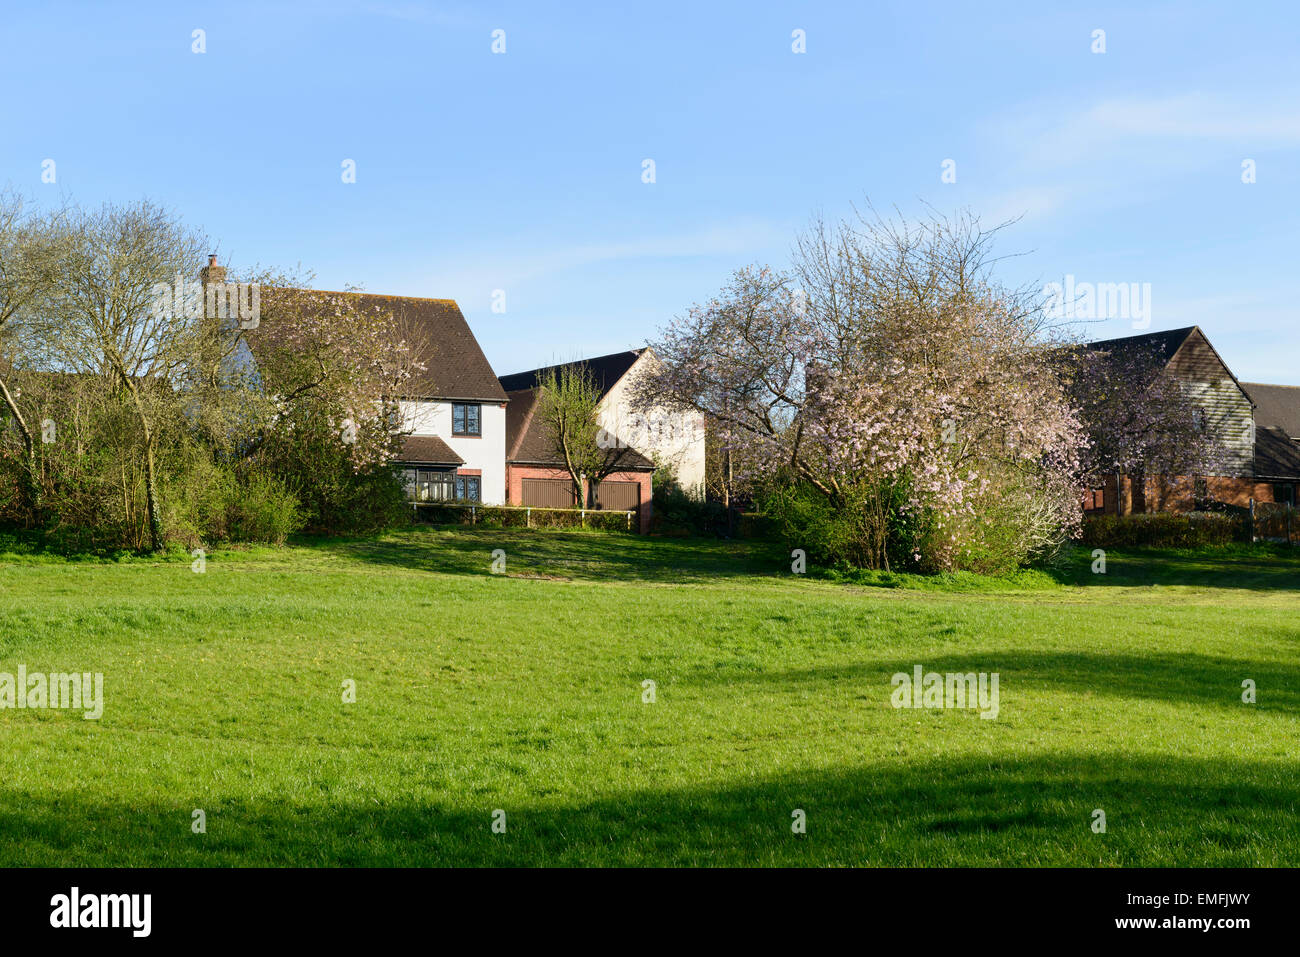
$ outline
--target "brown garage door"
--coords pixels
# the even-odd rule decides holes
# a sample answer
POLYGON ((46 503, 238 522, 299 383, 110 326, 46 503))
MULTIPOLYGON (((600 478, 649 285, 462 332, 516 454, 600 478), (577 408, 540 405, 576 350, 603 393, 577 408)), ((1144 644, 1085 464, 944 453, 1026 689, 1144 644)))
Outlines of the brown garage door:
POLYGON ((613 481, 604 481, 598 484, 596 495, 598 508, 612 510, 638 510, 640 503, 640 484, 635 482, 613 481))
POLYGON ((522 505, 531 507, 570 508, 575 507, 575 499, 571 482, 566 479, 548 479, 522 478, 522 505))

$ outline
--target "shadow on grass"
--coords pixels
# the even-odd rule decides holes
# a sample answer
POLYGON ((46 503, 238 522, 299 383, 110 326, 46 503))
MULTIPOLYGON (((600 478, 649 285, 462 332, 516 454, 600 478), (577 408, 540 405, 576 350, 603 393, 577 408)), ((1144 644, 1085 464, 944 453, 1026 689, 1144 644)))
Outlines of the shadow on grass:
POLYGON ((667 539, 618 533, 539 529, 455 528, 430 527, 360 539, 304 538, 299 543, 363 562, 444 573, 487 575, 496 548, 506 552, 506 577, 600 580, 654 581, 672 583, 717 581, 724 578, 773 576, 789 566, 781 563, 781 548, 768 543, 703 539, 667 539))
POLYGON ((891 691, 890 677, 897 672, 912 674, 915 665, 922 665, 926 672, 953 673, 998 673, 1003 714, 1011 706, 1015 695, 1030 689, 1060 690, 1081 695, 1236 708, 1300 715, 1300 664, 1267 663, 1190 654, 1116 654, 1011 650, 977 655, 936 655, 806 669, 753 671, 723 667, 684 676, 684 683, 702 686, 751 684, 808 691, 809 685, 838 685, 854 681, 885 696, 891 691), (1242 702, 1243 680, 1249 678, 1256 683, 1257 703, 1248 706, 1242 702))
POLYGON ((1300 590, 1300 548, 1278 545, 1258 544, 1189 550, 1132 548, 1106 550, 1106 572, 1102 574, 1092 572, 1092 549, 1077 547, 1069 562, 1060 567, 1043 569, 1061 584, 1084 586, 1190 586, 1211 589, 1218 588, 1260 590, 1300 590))
POLYGON ((838 772, 789 773, 733 787, 646 788, 581 803, 515 801, 494 795, 478 805, 380 803, 300 806, 277 802, 251 803, 196 797, 184 806, 103 803, 86 794, 0 793, 0 865, 250 865, 784 865, 1024 865, 1223 866, 1296 865, 1300 858, 1300 766, 1109 754, 1056 756, 1017 760, 897 761, 838 772), (191 834, 191 803, 206 806, 207 834, 191 834), (490 827, 495 808, 506 811, 507 833, 494 835, 490 827), (792 811, 806 811, 807 834, 791 833, 792 811), (1091 830, 1097 808, 1106 815, 1106 834, 1091 830))
MULTIPOLYGON (((364 538, 302 538, 298 543, 365 562, 448 573, 481 575, 487 573, 494 548, 505 550, 508 577, 679 583, 758 577, 791 579, 789 553, 780 543, 758 540, 680 539, 575 530, 424 527, 364 538)), ((1183 585, 1209 589, 1300 590, 1300 549, 1263 545, 1197 550, 1134 550, 1108 552, 1106 574, 1093 574, 1091 551, 1077 547, 1067 562, 1034 575, 999 579, 968 575, 952 581, 933 576, 902 574, 845 582, 860 587, 906 587, 934 591, 1050 590, 1054 584, 1088 587, 1117 586, 1183 585)))

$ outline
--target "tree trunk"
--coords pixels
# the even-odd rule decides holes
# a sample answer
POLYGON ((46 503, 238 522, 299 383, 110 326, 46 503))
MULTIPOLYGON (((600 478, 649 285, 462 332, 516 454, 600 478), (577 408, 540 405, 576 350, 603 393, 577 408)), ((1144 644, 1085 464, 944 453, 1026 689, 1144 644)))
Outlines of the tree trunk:
POLYGON ((25 466, 21 477, 23 494, 26 499, 33 524, 37 527, 45 525, 43 488, 39 476, 39 468, 35 452, 34 444, 28 441, 25 458, 25 466))
POLYGON ((145 452, 146 507, 150 550, 156 553, 162 549, 163 536, 155 467, 155 451, 156 439, 149 416, 146 412, 138 387, 128 374, 120 362, 113 362, 124 387, 132 402, 143 433, 145 452))
POLYGON ((35 439, 5 382, 0 381, 0 392, 19 432, 24 446, 23 466, 19 478, 20 491, 24 498, 33 524, 39 526, 43 524, 43 492, 39 478, 39 468, 37 462, 35 439))
POLYGON ((147 518, 149 529, 150 548, 154 553, 162 550, 162 529, 156 481, 152 436, 146 436, 146 466, 147 518))

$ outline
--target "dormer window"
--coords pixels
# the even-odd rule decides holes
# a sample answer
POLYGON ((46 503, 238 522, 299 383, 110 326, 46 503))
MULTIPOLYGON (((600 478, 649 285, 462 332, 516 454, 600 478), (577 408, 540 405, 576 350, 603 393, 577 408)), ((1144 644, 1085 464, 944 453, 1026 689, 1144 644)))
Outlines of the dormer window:
POLYGON ((481 436, 481 406, 477 404, 452 403, 452 433, 456 436, 481 436))

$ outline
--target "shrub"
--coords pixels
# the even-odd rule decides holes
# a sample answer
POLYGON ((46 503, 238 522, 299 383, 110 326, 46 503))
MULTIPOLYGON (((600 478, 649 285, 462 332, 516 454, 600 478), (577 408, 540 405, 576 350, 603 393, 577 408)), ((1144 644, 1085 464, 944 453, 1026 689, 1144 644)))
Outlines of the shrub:
POLYGON ((474 510, 476 524, 488 527, 507 528, 528 527, 528 510, 501 506, 477 506, 474 510))
POLYGON ((728 515, 728 509, 720 503, 708 501, 690 494, 676 482, 670 469, 661 467, 654 473, 652 500, 652 529, 661 534, 679 536, 696 535, 722 537, 732 534, 733 527, 728 515))
POLYGON ((364 534, 410 523, 410 506, 396 468, 382 466, 357 472, 340 452, 322 460, 318 471, 308 474, 299 471, 283 473, 287 485, 295 491, 303 509, 306 528, 313 531, 341 534, 364 534))
MULTIPOLYGON (((588 510, 534 507, 469 505, 453 503, 419 503, 417 511, 417 520, 433 524, 481 525, 492 528, 581 528, 610 531, 628 531, 628 514, 624 511, 588 510)), ((631 520, 631 531, 637 531, 637 519, 634 514, 631 520)))
POLYGON ((1182 513, 1160 512, 1122 516, 1106 515, 1085 518, 1081 539, 1083 544, 1092 547, 1146 547, 1189 548, 1226 545, 1236 540, 1249 540, 1249 531, 1240 517, 1216 512, 1196 512, 1182 513))
POLYGON ((804 549, 809 562, 825 567, 843 566, 866 567, 872 565, 872 544, 875 534, 866 510, 849 504, 838 506, 816 490, 804 485, 775 490, 764 500, 764 509, 778 538, 791 548, 804 549))
POLYGON ((282 481, 272 476, 254 474, 247 481, 236 487, 226 507, 227 527, 231 541, 258 542, 280 545, 291 535, 302 529, 305 523, 298 500, 282 481))
POLYGON ((164 488, 166 537, 169 542, 189 548, 222 542, 261 542, 279 545, 304 526, 299 500, 279 478, 255 472, 241 480, 231 468, 200 459, 169 480, 164 488))
POLYGON ((778 532, 776 522, 767 513, 755 512, 742 512, 737 523, 737 532, 739 537, 747 539, 769 540, 777 538, 778 532))
POLYGON ((921 558, 939 533, 932 513, 907 509, 908 493, 906 483, 878 486, 862 485, 842 487, 835 501, 806 483, 767 491, 762 502, 770 530, 791 548, 804 548, 810 561, 827 568, 883 568, 887 570, 930 570, 922 567, 921 558))
POLYGON ((717 537, 725 537, 731 534, 733 529, 728 516, 728 509, 720 503, 696 499, 675 488, 671 493, 661 497, 656 491, 653 501, 652 527, 656 532, 673 535, 695 535, 717 537))
POLYGON ((942 544, 932 541, 917 550, 927 556, 948 554, 951 560, 946 567, 930 564, 927 571, 969 571, 986 575, 1006 575, 1030 563, 1050 563, 1073 532, 1079 516, 1077 503, 1071 501, 1072 515, 1064 515, 1056 506, 1064 497, 1056 487, 1056 475, 1047 471, 1006 467, 992 462, 983 474, 988 485, 970 497, 971 510, 948 518, 946 529, 929 528, 930 535, 948 534, 950 540, 942 544))

